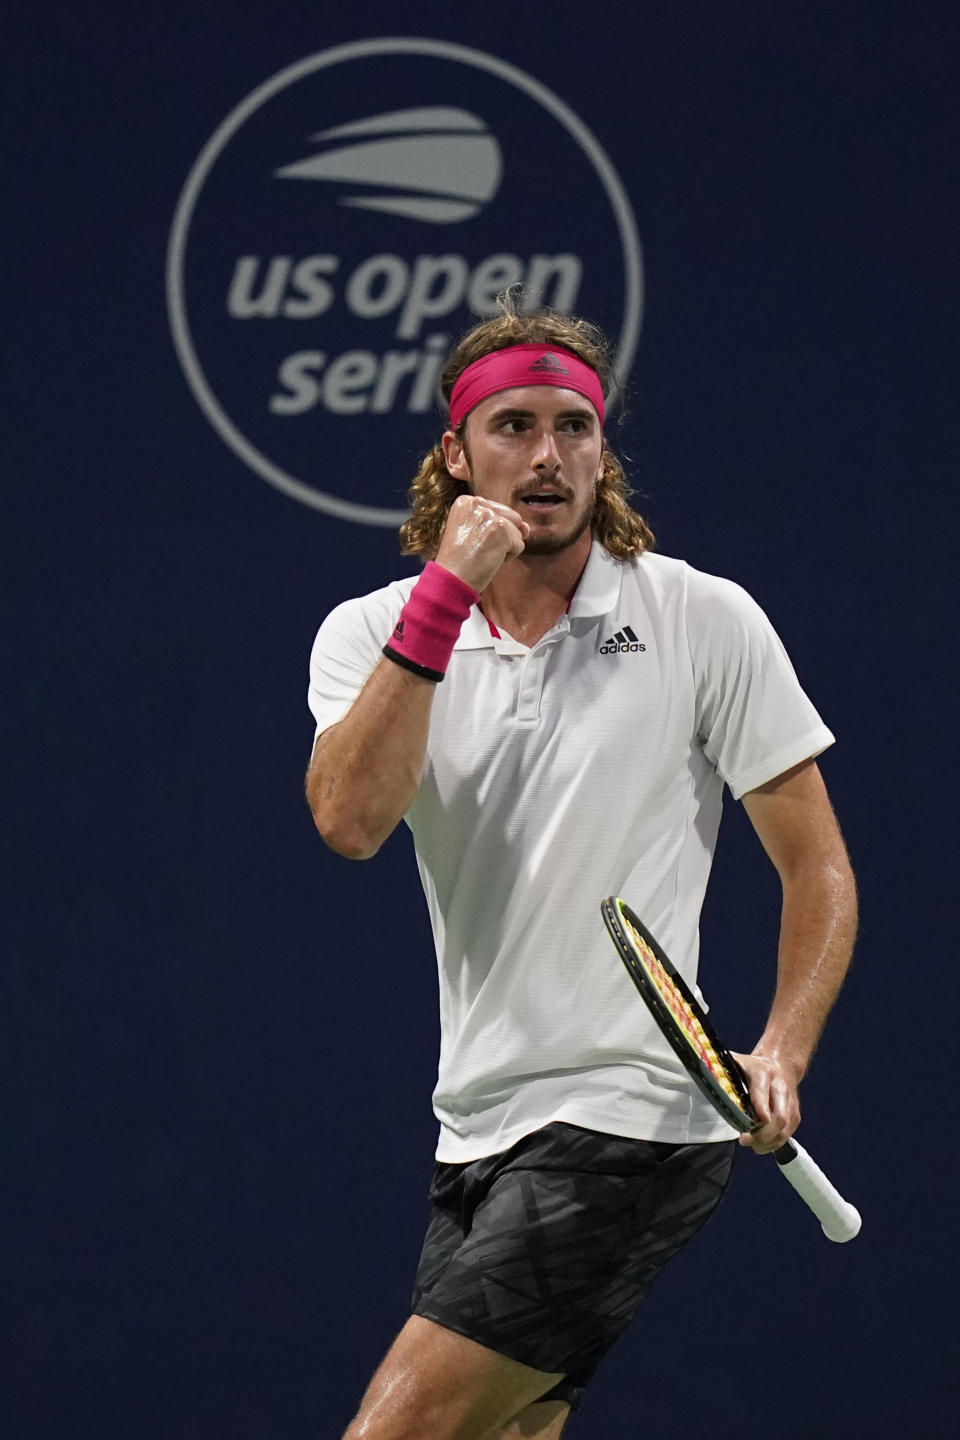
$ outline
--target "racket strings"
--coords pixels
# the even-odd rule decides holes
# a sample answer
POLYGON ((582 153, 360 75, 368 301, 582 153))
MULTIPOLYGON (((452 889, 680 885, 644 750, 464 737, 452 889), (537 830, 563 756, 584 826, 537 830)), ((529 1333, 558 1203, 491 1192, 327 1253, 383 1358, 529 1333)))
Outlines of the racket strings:
POLYGON ((652 949, 626 917, 622 916, 630 931, 631 937, 651 980, 688 1042, 725 1092, 736 1104, 738 1108, 742 1108, 742 1097, 735 1085, 729 1072, 697 1017, 652 949))

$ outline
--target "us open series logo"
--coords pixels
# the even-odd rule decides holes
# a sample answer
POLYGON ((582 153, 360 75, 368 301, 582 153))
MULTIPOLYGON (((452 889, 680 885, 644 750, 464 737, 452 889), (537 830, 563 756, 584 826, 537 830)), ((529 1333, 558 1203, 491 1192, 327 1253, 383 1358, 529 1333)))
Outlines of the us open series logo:
POLYGON ((615 341, 617 379, 626 378, 638 341, 643 297, 642 261, 634 217, 624 188, 598 141, 565 102, 517 67, 482 52, 444 41, 393 37, 344 44, 306 58, 272 77, 246 98, 217 128, 191 170, 176 210, 168 251, 168 308, 176 349, 194 396, 223 441, 259 476, 302 503, 355 523, 395 526, 405 518, 404 495, 420 456, 439 435, 438 380, 445 355, 459 333, 496 310, 497 293, 521 281, 529 300, 597 318, 615 341))

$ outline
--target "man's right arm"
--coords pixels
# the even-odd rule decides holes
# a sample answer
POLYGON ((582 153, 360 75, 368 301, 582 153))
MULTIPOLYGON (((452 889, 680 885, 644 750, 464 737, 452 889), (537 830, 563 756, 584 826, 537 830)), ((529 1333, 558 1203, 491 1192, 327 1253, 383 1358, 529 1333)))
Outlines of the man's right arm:
MULTIPOLYGON (((306 779, 306 795, 317 829, 328 846, 350 859, 370 859, 396 827, 414 799, 423 773, 431 708, 437 684, 385 658, 378 663, 346 716, 317 736, 306 779)), ((453 503, 436 562, 480 593, 509 556, 521 553, 529 526, 508 507, 472 496, 461 496, 453 503)))
POLYGON ((422 773, 435 684, 383 658, 376 667, 346 717, 317 737, 306 779, 306 796, 318 831, 331 849, 348 858, 362 860, 373 856, 397 825, 415 796, 422 773))

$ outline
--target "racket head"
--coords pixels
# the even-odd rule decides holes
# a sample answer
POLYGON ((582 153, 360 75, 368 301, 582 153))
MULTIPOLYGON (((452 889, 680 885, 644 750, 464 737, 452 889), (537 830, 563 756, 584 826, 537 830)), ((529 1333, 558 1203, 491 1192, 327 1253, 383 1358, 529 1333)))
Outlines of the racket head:
POLYGON ((602 916, 618 954, 665 1037, 695 1083, 728 1123, 741 1132, 750 1132, 758 1123, 739 1067, 714 1032, 703 1009, 660 945, 622 899, 612 895, 601 903, 602 916))

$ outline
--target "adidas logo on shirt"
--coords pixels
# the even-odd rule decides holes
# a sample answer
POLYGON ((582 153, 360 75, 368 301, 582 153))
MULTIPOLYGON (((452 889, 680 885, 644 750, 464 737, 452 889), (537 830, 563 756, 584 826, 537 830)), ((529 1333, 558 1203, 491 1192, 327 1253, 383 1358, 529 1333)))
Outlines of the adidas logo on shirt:
POLYGON ((617 631, 605 644, 600 647, 600 654, 616 654, 645 652, 647 646, 639 640, 630 626, 624 626, 622 630, 617 631))

